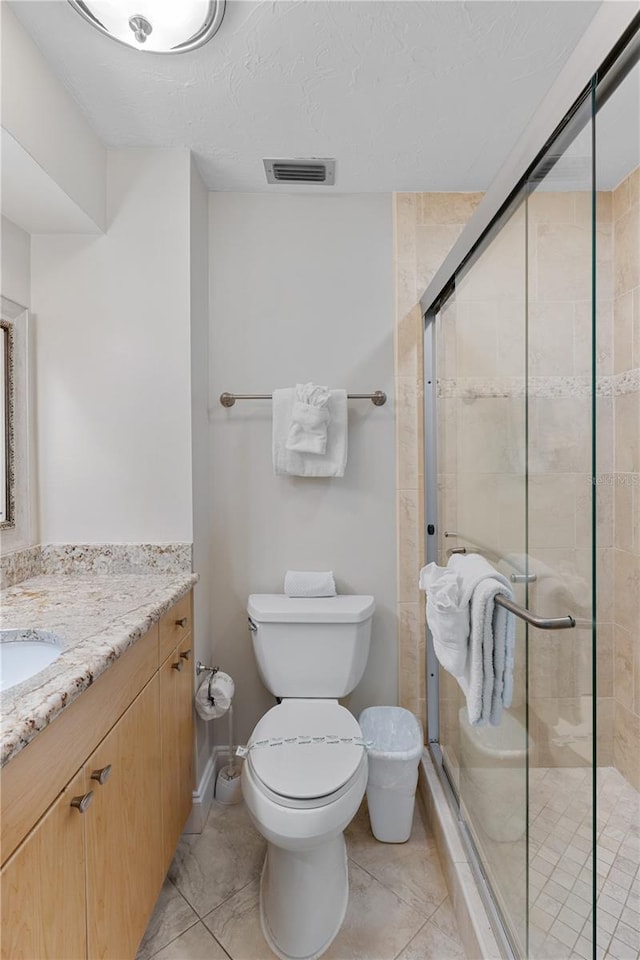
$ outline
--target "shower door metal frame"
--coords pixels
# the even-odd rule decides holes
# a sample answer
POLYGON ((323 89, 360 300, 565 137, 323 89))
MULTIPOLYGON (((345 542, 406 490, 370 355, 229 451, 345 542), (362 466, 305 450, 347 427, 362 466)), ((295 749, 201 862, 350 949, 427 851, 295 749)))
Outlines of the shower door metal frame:
MULTIPOLYGON (((427 562, 438 562, 438 508, 436 318, 442 306, 454 291, 456 278, 462 269, 470 267, 526 196, 529 179, 552 144, 566 147, 573 138, 571 122, 587 97, 592 98, 592 119, 640 56, 640 13, 633 14, 605 4, 594 19, 586 34, 522 137, 421 299, 424 321, 424 400, 425 554, 427 562)), ((495 899, 474 840, 463 818, 457 790, 446 770, 440 745, 439 696, 439 669, 430 632, 426 625, 426 669, 428 745, 447 800, 458 824, 460 836, 489 919, 503 955, 511 960, 519 956, 519 951, 512 939, 506 920, 495 899)), ((596 817, 594 776, 593 816, 596 817)), ((594 723, 594 746, 597 729, 594 723)), ((528 923, 525 936, 528 943, 528 923)))
MULTIPOLYGON (((434 651, 432 636, 425 617, 426 647, 427 726, 428 748, 433 760, 436 772, 443 786, 445 796, 457 824, 464 850, 493 932, 505 960, 517 960, 518 956, 510 937, 507 924, 495 899, 474 840, 461 813, 458 792, 446 769, 440 745, 439 696, 439 664, 434 651)), ((426 563, 438 561, 438 474, 437 451, 437 412, 436 311, 428 311, 425 317, 423 358, 424 366, 424 430, 425 524, 424 535, 426 563)))
MULTIPOLYGON (((426 563, 437 562, 438 540, 438 492, 436 378, 436 314, 430 311, 425 318, 424 345, 424 423, 425 435, 424 450, 425 514, 426 520, 424 534, 426 563)), ((429 744, 439 752, 440 727, 439 716, 439 671, 434 649, 432 635, 425 621, 426 639, 427 735, 429 744)))

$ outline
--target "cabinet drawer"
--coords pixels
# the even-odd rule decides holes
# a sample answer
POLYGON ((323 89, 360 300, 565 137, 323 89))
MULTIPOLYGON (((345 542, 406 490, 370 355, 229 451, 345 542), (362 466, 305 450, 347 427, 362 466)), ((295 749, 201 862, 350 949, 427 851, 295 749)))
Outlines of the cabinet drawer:
POLYGON ((161 617, 159 624, 159 660, 161 664, 174 650, 191 631, 192 627, 192 593, 190 592, 161 617))

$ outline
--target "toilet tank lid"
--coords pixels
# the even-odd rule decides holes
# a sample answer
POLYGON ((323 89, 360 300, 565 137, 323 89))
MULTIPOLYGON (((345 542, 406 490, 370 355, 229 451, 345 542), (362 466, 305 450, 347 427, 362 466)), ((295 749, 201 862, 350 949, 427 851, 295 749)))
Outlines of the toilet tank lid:
POLYGON ((254 594, 249 597, 247 610, 250 616, 257 622, 329 623, 352 623, 365 621, 373 614, 375 607, 375 600, 373 596, 341 595, 333 597, 311 598, 291 598, 283 594, 254 594))

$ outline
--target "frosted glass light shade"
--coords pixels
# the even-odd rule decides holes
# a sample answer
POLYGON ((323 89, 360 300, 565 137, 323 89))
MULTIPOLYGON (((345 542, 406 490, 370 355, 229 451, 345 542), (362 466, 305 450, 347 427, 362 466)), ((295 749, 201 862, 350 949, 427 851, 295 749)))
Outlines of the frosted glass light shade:
POLYGON ((102 32, 116 40, 143 52, 156 53, 186 52, 203 44, 217 32, 224 16, 225 0, 142 0, 69 0, 70 4, 89 22, 102 32))

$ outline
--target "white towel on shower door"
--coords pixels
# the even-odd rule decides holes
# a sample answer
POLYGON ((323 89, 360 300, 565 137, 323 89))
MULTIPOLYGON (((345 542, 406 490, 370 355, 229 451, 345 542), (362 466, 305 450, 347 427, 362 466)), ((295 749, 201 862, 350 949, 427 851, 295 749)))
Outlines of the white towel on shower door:
POLYGON ((426 594, 426 618, 432 636, 434 651, 441 666, 456 678, 464 675, 468 652, 469 628, 469 606, 468 599, 462 603, 462 580, 456 571, 430 563, 420 570, 419 586, 426 594))
POLYGON ((494 569, 484 558, 476 554, 453 555, 447 566, 457 572, 462 582, 462 600, 470 604, 470 633, 464 673, 458 681, 466 696, 469 720, 472 725, 492 724, 499 725, 503 708, 510 706, 512 698, 515 640, 515 616, 494 602, 499 593, 513 600, 513 594, 508 580, 494 569))

